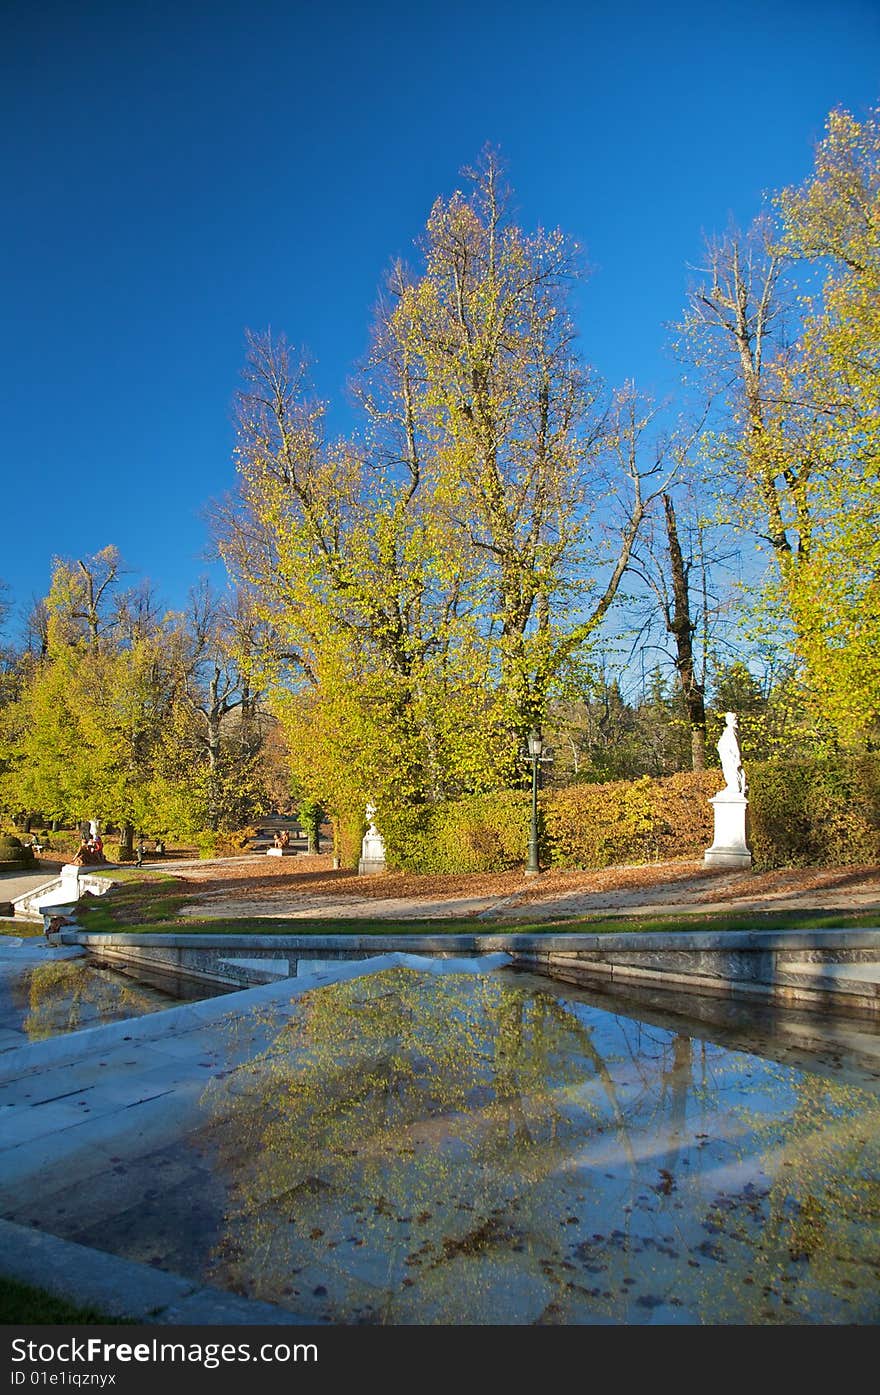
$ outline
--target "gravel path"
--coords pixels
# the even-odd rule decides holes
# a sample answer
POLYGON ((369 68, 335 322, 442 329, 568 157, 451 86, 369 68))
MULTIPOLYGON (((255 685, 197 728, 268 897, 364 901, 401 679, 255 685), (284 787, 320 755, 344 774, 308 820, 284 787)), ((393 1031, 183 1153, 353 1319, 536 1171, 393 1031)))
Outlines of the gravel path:
POLYGON ((488 874, 431 876, 391 873, 367 878, 333 870, 327 857, 275 862, 270 869, 261 858, 182 870, 183 879, 193 885, 193 898, 183 911, 184 916, 215 919, 275 917, 294 918, 474 918, 502 922, 567 920, 594 914, 629 916, 741 910, 836 909, 880 910, 880 867, 793 869, 764 873, 714 871, 695 860, 587 871, 555 869, 529 880, 518 871, 488 874))
POLYGON ((0 874, 0 902, 12 901, 17 897, 42 885, 51 881, 58 875, 54 868, 43 869, 32 872, 13 872, 0 874))

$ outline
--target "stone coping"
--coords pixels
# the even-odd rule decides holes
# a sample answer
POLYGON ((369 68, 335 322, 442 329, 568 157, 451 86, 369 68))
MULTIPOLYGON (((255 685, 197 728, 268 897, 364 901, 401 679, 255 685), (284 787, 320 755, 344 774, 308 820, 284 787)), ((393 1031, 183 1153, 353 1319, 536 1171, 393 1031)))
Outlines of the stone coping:
POLYGON ((233 932, 177 933, 91 933, 74 929, 61 931, 61 942, 93 948, 105 945, 201 949, 220 948, 238 950, 367 950, 373 953, 457 952, 467 954, 506 951, 574 952, 588 950, 658 951, 811 950, 875 950, 880 957, 880 926, 876 928, 731 931, 615 932, 604 933, 495 931, 482 933, 332 934, 237 935, 233 932))

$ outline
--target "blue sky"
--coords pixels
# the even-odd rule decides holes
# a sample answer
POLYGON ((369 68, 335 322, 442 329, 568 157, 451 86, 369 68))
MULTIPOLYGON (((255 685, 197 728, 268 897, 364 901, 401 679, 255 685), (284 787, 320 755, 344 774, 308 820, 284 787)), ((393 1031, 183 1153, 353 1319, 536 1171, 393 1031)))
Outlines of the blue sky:
POLYGON ((577 298, 584 353, 612 384, 630 378, 661 396, 676 390, 676 366, 663 349, 705 234, 754 217, 764 192, 805 178, 828 111, 840 104, 861 115, 880 99, 880 7, 875 0, 742 0, 738 3, 498 3, 303 3, 260 0, 205 3, 17 3, 5 5, 5 39, 0 66, 5 205, 0 232, 5 307, 0 402, 4 510, 0 570, 20 606, 48 588, 51 555, 82 556, 110 543, 175 606, 205 568, 203 505, 233 485, 231 406, 243 357, 244 330, 271 327, 312 350, 320 393, 342 402, 346 380, 366 347, 371 311, 384 267, 397 253, 409 257, 435 197, 450 194, 487 140, 502 149, 523 225, 560 226, 584 245, 593 273, 577 298))

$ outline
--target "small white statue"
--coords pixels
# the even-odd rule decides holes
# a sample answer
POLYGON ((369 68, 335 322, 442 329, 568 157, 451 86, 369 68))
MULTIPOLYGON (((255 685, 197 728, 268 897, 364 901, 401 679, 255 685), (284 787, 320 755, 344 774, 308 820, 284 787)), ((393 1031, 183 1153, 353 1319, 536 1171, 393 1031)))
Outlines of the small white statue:
POLYGON ((746 795, 746 783, 737 733, 737 714, 728 711, 725 715, 726 726, 717 744, 717 748, 725 781, 725 793, 732 793, 738 795, 746 795))
POLYGON ((384 841, 374 822, 378 808, 370 802, 366 807, 366 817, 369 825, 362 841, 361 856, 359 863, 359 873, 385 872, 385 848, 384 841))

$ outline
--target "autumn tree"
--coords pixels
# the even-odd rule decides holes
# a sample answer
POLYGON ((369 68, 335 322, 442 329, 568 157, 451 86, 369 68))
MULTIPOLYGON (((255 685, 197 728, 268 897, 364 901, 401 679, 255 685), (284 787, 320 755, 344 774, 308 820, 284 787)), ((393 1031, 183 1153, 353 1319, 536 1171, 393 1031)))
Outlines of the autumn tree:
POLYGON ((517 781, 517 738, 544 719, 548 701, 566 666, 590 643, 616 594, 646 507, 641 466, 627 439, 639 409, 629 388, 603 409, 594 377, 576 352, 568 293, 578 271, 576 250, 560 233, 527 235, 508 218, 497 163, 489 156, 465 193, 437 203, 428 222, 421 274, 393 266, 380 303, 369 357, 356 385, 364 424, 357 442, 330 442, 325 431, 326 407, 311 394, 306 364, 280 340, 252 335, 239 407, 239 496, 219 513, 219 546, 235 578, 248 589, 271 633, 277 708, 286 726, 292 759, 303 786, 332 809, 362 810, 365 797, 385 807, 409 807, 517 781))
POLYGON ((25 615, 24 636, 24 644, 27 653, 39 659, 45 659, 49 646, 49 610, 45 597, 34 597, 25 615))
POLYGON ((424 274, 407 278, 399 268, 393 284, 394 301, 382 319, 383 338, 406 371, 407 438, 412 452, 418 452, 438 510, 472 568, 471 589, 493 657, 508 724, 514 734, 542 724, 550 692, 566 662, 591 641, 614 599, 644 513, 643 480, 632 439, 639 406, 632 388, 619 393, 608 410, 595 375, 578 352, 570 303, 572 287, 581 274, 578 247, 558 231, 527 234, 509 219, 509 199, 496 158, 489 151, 471 177, 471 190, 435 204, 426 229, 424 274))
MULTIPOLYGON (((440 521, 423 507, 417 487, 378 453, 372 457, 348 443, 330 443, 324 434, 324 407, 309 396, 305 368, 284 341, 252 336, 239 408, 239 497, 218 512, 219 548, 265 629, 261 657, 263 673, 276 681, 276 708, 287 730, 293 770, 303 789, 337 812, 362 819, 366 791, 376 799, 392 789, 403 803, 418 803, 454 777, 455 759, 448 748, 450 671, 455 669, 469 689, 471 712, 459 698, 457 710, 467 729, 478 734, 476 714, 486 704, 476 643, 468 638, 460 600, 460 579, 443 539, 440 521), (461 659, 466 652, 477 660, 471 670, 461 659)), ((468 758, 476 760, 476 740, 468 758)))
POLYGON ((88 558, 72 561, 56 558, 53 564, 51 588, 46 603, 55 640, 70 644, 82 641, 93 651, 97 651, 103 638, 108 638, 116 619, 114 601, 123 564, 116 548, 111 546, 88 558))
POLYGON ((153 638, 123 650, 60 647, 34 668, 5 726, 8 770, 2 781, 7 802, 58 819, 91 815, 123 827, 123 844, 130 850, 134 826, 143 826, 149 814, 148 788, 153 754, 161 736, 169 699, 160 647, 153 638))
POLYGON ((190 766, 190 811, 185 831, 229 829, 242 826, 257 809, 265 813, 268 801, 262 786, 260 764, 266 720, 251 675, 259 631, 242 597, 220 597, 204 581, 191 590, 188 610, 169 627, 168 642, 179 711, 175 715, 177 729, 163 768, 171 774, 172 798, 179 811, 186 798, 178 770, 181 760, 190 766))
POLYGON ((40 631, 37 647, 30 643, 17 700, 4 715, 2 730, 3 774, 1 783, 4 805, 15 811, 39 811, 52 820, 104 811, 93 802, 100 762, 89 759, 97 731, 96 704, 100 699, 99 669, 104 669, 112 646, 113 600, 121 563, 115 548, 107 548, 94 556, 74 562, 55 559, 49 597, 32 608, 34 632, 40 631), (94 728, 91 733, 80 730, 83 723, 94 728))
POLYGON ((12 644, 6 641, 5 629, 11 609, 9 585, 0 579, 0 709, 13 698, 16 684, 16 676, 19 665, 18 657, 12 644))
POLYGON ((812 514, 811 549, 792 593, 792 610, 800 651, 821 707, 850 736, 880 720, 880 345, 880 109, 861 122, 839 109, 830 114, 825 138, 817 147, 814 171, 803 186, 786 191, 780 198, 785 249, 796 262, 813 267, 822 274, 821 291, 807 297, 802 330, 785 384, 787 400, 809 421, 808 447, 814 461, 815 487, 809 501, 812 514))
POLYGON ((703 278, 694 288, 684 329, 691 349, 727 407, 727 418, 715 433, 715 461, 725 475, 725 506, 732 520, 757 534, 774 562, 771 598, 820 707, 848 736, 863 731, 880 717, 879 617, 877 579, 880 490, 878 483, 878 290, 880 286, 880 126, 876 112, 860 123, 846 112, 833 112, 817 151, 814 172, 802 187, 784 192, 777 201, 780 224, 764 216, 746 236, 732 234, 711 244, 703 278))
POLYGON ((244 638, 248 623, 243 607, 221 605, 204 589, 197 592, 189 618, 164 614, 146 582, 121 590, 122 564, 115 549, 72 562, 56 560, 48 598, 34 607, 40 638, 19 659, 15 694, 0 718, 0 800, 15 813, 40 812, 49 820, 94 817, 121 828, 121 856, 131 856, 135 829, 191 835, 244 825, 254 808, 266 807, 261 756, 266 719, 250 680, 244 638))

